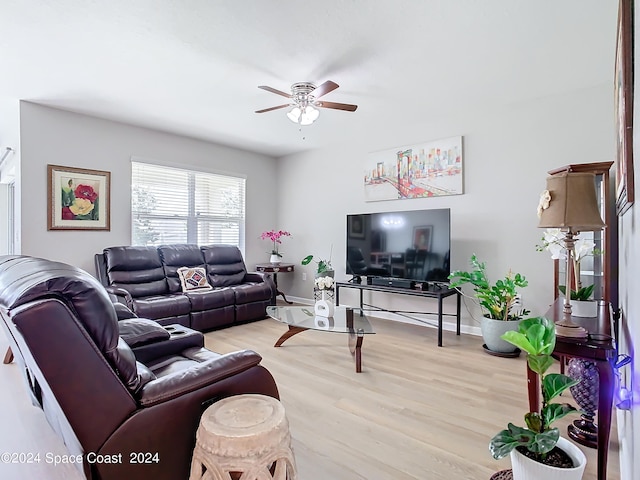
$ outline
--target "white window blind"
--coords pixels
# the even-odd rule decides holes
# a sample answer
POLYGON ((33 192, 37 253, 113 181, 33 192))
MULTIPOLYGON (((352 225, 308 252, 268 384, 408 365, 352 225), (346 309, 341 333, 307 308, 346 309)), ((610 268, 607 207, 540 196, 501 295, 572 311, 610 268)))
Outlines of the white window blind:
POLYGON ((201 172, 132 161, 132 245, 160 245, 178 243, 194 243, 199 245, 218 244, 227 244, 236 245, 243 250, 245 211, 245 178, 201 172))

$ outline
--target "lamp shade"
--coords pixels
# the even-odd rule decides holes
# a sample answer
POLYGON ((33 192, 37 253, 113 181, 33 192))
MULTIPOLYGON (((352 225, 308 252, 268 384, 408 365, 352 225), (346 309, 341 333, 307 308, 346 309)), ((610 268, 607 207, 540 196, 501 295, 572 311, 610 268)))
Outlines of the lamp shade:
POLYGON ((599 211, 596 192, 595 177, 594 173, 567 172, 547 177, 547 189, 541 198, 541 202, 539 228, 553 228, 568 229, 574 232, 601 230, 605 225, 599 211), (543 205, 542 199, 546 196, 547 202, 543 205))

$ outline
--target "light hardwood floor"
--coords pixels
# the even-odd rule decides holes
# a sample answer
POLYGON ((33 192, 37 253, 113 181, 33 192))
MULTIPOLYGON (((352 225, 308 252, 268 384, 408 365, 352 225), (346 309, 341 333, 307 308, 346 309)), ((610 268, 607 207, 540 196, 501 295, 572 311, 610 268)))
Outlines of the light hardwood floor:
MULTIPOLYGON (((279 349, 272 346, 287 327, 272 320, 260 321, 206 334, 206 347, 222 353, 245 348, 254 349, 263 356, 263 363, 276 378, 289 421, 300 480, 487 480, 494 472, 510 467, 509 460, 494 461, 488 451, 488 440, 510 421, 520 424, 527 405, 524 357, 513 359, 493 357, 483 353, 481 338, 445 332, 443 348, 436 347, 436 329, 373 318, 372 322, 378 334, 365 336, 363 347, 363 372, 356 373, 345 335, 308 331, 292 337, 279 349)), ((65 453, 65 448, 50 429, 41 411, 30 405, 15 365, 0 365, 1 426, 0 451, 65 453)), ((81 479, 81 475, 72 468, 48 465, 0 465, 0 479, 81 479)), ((614 429, 610 446, 608 480, 620 480, 617 435, 614 429)), ((596 451, 582 447, 589 459, 584 480, 596 480, 596 451)), ((6 341, 0 334, 0 351, 4 352, 6 341)), ((571 420, 560 421, 564 428, 571 420)))

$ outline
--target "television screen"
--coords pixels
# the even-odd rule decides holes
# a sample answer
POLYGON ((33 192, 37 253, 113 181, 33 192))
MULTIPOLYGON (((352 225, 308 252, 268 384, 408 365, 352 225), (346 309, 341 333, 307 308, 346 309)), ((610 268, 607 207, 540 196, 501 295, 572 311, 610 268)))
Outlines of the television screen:
POLYGON ((356 276, 379 276, 424 281, 447 282, 450 271, 450 209, 431 209, 427 210, 404 211, 363 214, 347 214, 347 250, 346 273, 356 276))

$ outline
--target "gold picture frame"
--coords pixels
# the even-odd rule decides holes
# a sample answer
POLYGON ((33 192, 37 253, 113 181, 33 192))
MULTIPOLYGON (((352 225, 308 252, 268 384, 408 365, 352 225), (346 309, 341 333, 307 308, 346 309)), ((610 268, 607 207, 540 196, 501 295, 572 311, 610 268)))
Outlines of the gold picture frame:
POLYGON ((619 0, 617 40, 615 66, 614 98, 617 139, 617 153, 615 165, 616 179, 616 211, 618 215, 624 214, 634 202, 633 135, 633 43, 633 16, 634 0, 619 0))
POLYGON ((48 221, 47 230, 110 230, 110 172, 53 165, 47 165, 48 183, 48 207, 47 211, 48 221))

